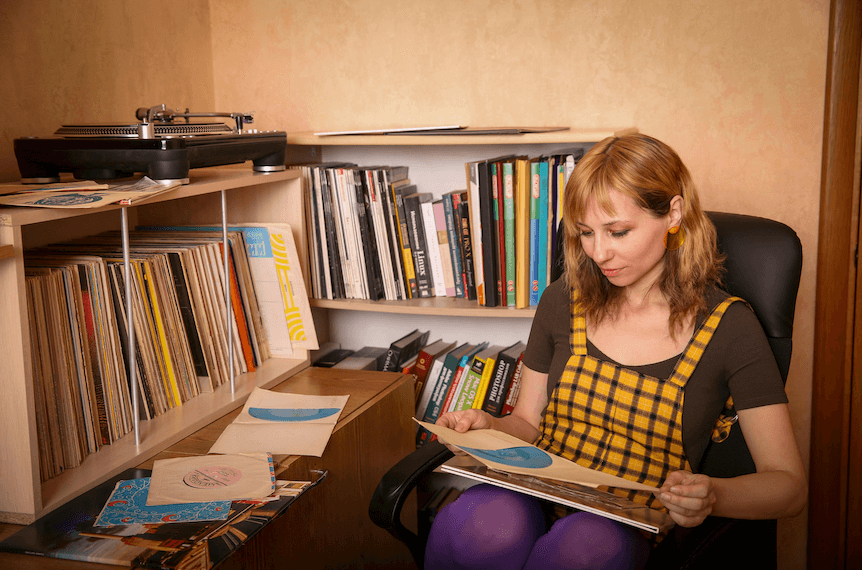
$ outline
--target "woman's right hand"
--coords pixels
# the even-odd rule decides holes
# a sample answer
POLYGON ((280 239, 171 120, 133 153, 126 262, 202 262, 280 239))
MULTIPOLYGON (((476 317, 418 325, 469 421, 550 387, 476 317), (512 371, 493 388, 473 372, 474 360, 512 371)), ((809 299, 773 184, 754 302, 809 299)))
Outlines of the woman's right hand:
MULTIPOLYGON (((492 427, 492 416, 486 412, 476 409, 469 409, 460 411, 448 412, 440 416, 435 423, 461 433, 467 432, 472 429, 486 429, 492 427)), ((446 443, 443 439, 439 440, 451 451, 457 455, 466 455, 463 451, 446 443)))
POLYGON ((492 427, 492 416, 486 412, 476 409, 467 409, 467 410, 448 412, 440 416, 435 423, 461 433, 474 429, 487 429, 492 427))

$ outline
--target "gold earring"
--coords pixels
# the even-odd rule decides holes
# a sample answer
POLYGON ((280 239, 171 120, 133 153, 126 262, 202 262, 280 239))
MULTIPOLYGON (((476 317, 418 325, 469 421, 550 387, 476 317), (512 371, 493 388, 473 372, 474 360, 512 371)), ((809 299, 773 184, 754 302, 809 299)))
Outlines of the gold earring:
POLYGON ((685 240, 685 232, 683 228, 679 226, 672 226, 666 233, 663 238, 663 242, 666 249, 670 251, 676 250, 682 246, 685 240))

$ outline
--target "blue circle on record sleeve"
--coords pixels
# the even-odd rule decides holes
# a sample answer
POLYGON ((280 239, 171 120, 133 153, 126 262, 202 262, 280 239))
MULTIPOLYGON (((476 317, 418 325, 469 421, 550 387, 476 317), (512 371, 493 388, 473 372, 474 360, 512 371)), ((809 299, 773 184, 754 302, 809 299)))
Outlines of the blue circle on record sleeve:
POLYGON ((294 422, 315 420, 331 416, 339 412, 339 408, 317 408, 299 409, 295 408, 281 409, 251 407, 248 411, 249 415, 255 418, 268 421, 283 422, 294 422))
POLYGON ((486 450, 463 447, 465 451, 481 458, 505 465, 536 469, 544 468, 552 465, 552 458, 546 453, 534 447, 526 446, 494 450, 486 450))

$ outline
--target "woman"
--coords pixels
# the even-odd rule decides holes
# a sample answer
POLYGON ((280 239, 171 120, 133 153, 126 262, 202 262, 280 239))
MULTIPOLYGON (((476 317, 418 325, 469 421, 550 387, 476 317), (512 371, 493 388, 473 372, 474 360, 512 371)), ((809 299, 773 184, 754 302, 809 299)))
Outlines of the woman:
MULTIPOLYGON (((678 526, 696 527, 709 515, 747 519, 766 519, 794 516, 805 506, 807 484, 792 429, 780 374, 761 327, 748 306, 719 289, 721 269, 714 227, 705 215, 686 167, 670 146, 643 134, 607 138, 593 147, 578 164, 565 190, 566 276, 547 287, 539 303, 525 354, 520 396, 513 414, 498 419, 476 409, 443 414, 436 423, 460 431, 489 428, 504 431, 577 463, 661 488, 658 493, 627 492, 633 500, 667 511, 678 526), (716 480, 696 471, 727 396, 732 396, 739 422, 757 469, 755 474, 716 480)), ((468 490, 435 517, 426 553, 426 568, 643 568, 652 542, 629 527, 589 513, 576 512, 555 520, 549 532, 540 506, 533 498, 481 484, 468 490)))

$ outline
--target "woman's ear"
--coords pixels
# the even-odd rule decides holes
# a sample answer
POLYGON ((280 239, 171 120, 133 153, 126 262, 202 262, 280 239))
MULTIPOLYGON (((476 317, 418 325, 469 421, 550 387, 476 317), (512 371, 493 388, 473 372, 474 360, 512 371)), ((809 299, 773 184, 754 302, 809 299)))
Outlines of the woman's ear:
POLYGON ((680 195, 672 197, 668 214, 669 227, 680 226, 682 219, 682 214, 684 202, 684 198, 680 195))

